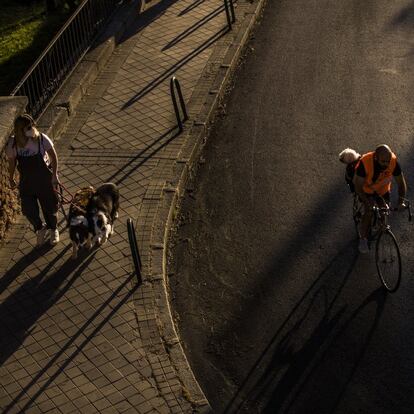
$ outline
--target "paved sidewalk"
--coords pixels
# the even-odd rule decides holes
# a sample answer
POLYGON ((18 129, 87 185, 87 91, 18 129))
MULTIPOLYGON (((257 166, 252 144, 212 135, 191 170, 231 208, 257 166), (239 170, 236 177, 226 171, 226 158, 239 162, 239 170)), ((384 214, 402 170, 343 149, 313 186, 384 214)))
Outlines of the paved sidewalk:
POLYGON ((166 0, 148 2, 143 11, 127 28, 121 41, 70 119, 67 129, 57 142, 61 165, 60 179, 71 192, 87 184, 96 186, 105 181, 115 181, 121 188, 121 209, 114 236, 101 248, 82 253, 77 261, 70 260, 70 246, 67 231, 62 231, 61 242, 54 248, 33 249, 36 240, 21 217, 0 252, 0 407, 4 413, 20 412, 31 413, 176 413, 209 412, 208 403, 191 373, 172 324, 166 292, 165 266, 167 231, 174 201, 179 196, 191 159, 205 129, 214 100, 231 68, 229 58, 236 56, 254 13, 261 7, 262 1, 239 0, 236 8, 237 22, 232 32, 227 32, 222 0, 166 0), (175 74, 180 81, 190 114, 184 133, 178 134, 169 91, 169 78, 175 74), (128 217, 135 219, 142 257, 144 284, 138 287, 130 254, 126 226, 128 217))

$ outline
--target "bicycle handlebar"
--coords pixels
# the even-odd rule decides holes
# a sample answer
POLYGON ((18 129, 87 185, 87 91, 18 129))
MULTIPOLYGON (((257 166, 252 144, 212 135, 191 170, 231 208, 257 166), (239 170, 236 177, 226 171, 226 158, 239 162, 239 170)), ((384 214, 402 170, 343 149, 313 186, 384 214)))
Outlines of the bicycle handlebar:
MULTIPOLYGON (((376 211, 381 214, 381 212, 394 211, 392 212, 399 211, 399 209, 398 207, 390 208, 388 204, 389 203, 385 203, 385 207, 379 207, 378 205, 374 205, 372 208, 373 211, 376 211)), ((412 217, 410 201, 405 199, 404 204, 405 202, 405 206, 404 210, 408 210, 408 220, 411 221, 412 221, 412 217)))

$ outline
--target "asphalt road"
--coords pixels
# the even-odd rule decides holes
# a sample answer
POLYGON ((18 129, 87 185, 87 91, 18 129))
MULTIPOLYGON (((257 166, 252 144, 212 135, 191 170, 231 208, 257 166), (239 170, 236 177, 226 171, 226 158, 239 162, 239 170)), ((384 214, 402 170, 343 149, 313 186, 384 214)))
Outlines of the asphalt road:
POLYGON ((413 152, 414 0, 269 0, 243 63, 236 74, 234 88, 228 96, 225 115, 218 119, 205 148, 197 175, 183 202, 180 223, 173 243, 170 285, 172 303, 183 343, 194 371, 216 413, 356 413, 397 414, 414 412, 414 289, 413 228, 402 214, 393 218, 392 224, 402 248, 403 280, 399 290, 391 295, 381 290, 372 255, 358 255, 351 215, 352 200, 343 180, 344 169, 336 157, 342 149, 349 146, 364 154, 380 143, 388 143, 399 157, 410 187, 414 181, 413 152))

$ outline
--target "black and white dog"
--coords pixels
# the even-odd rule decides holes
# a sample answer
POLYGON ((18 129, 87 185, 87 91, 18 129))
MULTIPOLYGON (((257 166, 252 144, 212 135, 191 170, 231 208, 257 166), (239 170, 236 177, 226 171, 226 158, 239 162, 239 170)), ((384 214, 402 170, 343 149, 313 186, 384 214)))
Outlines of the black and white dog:
POLYGON ((106 242, 109 237, 114 233, 114 221, 118 218, 119 202, 119 188, 113 183, 104 183, 98 187, 89 202, 87 210, 92 222, 92 231, 94 236, 92 242, 100 245, 106 242))
POLYGON ((72 258, 76 259, 78 255, 78 251, 81 247, 85 247, 89 250, 92 246, 92 237, 93 237, 88 221, 87 217, 83 215, 79 215, 71 218, 69 224, 69 235, 72 242, 72 258))
POLYGON ((92 221, 89 216, 87 209, 90 202, 95 192, 94 188, 90 186, 91 187, 84 188, 77 191, 74 196, 70 206, 68 218, 69 234, 72 244, 72 258, 76 259, 80 248, 85 247, 89 250, 92 246, 93 231, 92 224, 91 226, 92 221))

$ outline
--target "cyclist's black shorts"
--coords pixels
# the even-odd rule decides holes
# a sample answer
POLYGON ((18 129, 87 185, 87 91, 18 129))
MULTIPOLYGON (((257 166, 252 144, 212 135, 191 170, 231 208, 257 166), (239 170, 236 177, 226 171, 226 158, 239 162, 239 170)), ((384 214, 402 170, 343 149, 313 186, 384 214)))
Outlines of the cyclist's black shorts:
POLYGON ((384 196, 379 196, 379 195, 375 193, 373 194, 367 194, 366 192, 366 196, 370 198, 373 198, 376 203, 377 203, 381 202, 381 198, 382 200, 383 198, 388 205, 390 202, 390 192, 388 192, 383 195, 384 196))

